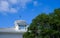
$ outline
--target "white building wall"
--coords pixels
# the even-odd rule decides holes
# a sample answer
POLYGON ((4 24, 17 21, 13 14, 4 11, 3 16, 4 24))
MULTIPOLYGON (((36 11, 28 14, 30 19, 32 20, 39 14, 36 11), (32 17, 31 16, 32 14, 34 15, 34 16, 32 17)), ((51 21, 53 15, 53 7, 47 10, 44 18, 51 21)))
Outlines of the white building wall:
POLYGON ((27 25, 25 21, 23 20, 19 20, 15 21, 15 26, 12 28, 0 28, 0 38, 23 38, 23 33, 27 31, 27 26, 26 28, 27 25), (18 29, 21 28, 22 25, 23 27, 23 29, 18 29))
POLYGON ((0 38, 23 38, 23 35, 21 34, 15 34, 9 33, 11 34, 6 34, 2 33, 4 34, 0 34, 0 38))

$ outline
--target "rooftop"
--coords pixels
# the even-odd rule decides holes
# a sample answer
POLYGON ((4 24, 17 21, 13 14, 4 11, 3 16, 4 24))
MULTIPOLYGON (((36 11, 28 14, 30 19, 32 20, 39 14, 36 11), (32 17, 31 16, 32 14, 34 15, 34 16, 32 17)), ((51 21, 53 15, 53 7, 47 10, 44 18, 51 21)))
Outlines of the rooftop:
POLYGON ((17 30, 14 28, 0 28, 0 33, 23 33, 27 31, 28 30, 23 29, 19 30, 17 30))
POLYGON ((16 20, 15 22, 15 26, 12 28, 0 28, 0 33, 23 33, 27 31, 27 28, 26 30, 24 26, 24 29, 19 29, 19 25, 24 25, 22 26, 26 25, 26 21, 24 20, 16 20))

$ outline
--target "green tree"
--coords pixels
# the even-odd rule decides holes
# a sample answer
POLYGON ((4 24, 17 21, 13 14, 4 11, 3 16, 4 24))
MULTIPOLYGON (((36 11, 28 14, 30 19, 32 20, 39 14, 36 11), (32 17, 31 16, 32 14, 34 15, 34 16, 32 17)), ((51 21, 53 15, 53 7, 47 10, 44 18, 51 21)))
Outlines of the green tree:
POLYGON ((25 34, 24 32, 24 38, 60 38, 60 7, 59 9, 55 9, 53 13, 48 14, 44 14, 44 13, 39 15, 35 18, 32 20, 32 22, 28 28, 28 30, 25 34))

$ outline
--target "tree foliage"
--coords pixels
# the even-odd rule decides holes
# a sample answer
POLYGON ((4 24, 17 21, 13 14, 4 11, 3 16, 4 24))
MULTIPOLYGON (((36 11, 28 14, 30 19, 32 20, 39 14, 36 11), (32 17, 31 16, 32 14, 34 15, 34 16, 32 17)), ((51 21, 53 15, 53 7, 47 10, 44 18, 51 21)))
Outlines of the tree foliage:
POLYGON ((35 18, 32 20, 32 22, 28 28, 28 30, 25 34, 24 32, 24 38, 60 38, 60 7, 59 9, 55 9, 53 13, 48 14, 44 14, 44 13, 39 15, 35 18))

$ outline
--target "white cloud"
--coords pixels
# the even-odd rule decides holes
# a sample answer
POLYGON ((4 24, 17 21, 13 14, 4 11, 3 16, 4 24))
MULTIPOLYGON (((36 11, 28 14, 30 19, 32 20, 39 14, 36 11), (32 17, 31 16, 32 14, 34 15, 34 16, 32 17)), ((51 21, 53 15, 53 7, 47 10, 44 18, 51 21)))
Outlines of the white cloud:
POLYGON ((20 8, 26 8, 26 5, 32 1, 32 0, 0 0, 0 12, 6 13, 5 12, 7 13, 8 12, 8 13, 17 13, 18 12, 18 9, 16 9, 17 7, 16 8, 13 8, 13 5, 17 4, 20 10, 20 8), (12 4, 12 5, 11 4, 12 4), (12 7, 11 7, 12 6, 12 7))
POLYGON ((0 4, 0 11, 9 11, 9 3, 6 1, 1 1, 0 4))
POLYGON ((12 4, 14 4, 18 3, 18 0, 7 0, 12 4))
POLYGON ((17 4, 22 8, 26 8, 26 4, 32 1, 33 0, 7 0, 12 4, 17 4))
POLYGON ((12 13, 17 13, 17 9, 13 8, 11 8, 10 11, 12 13))
POLYGON ((1 0, 0 3, 0 12, 2 12, 4 14, 8 12, 9 13, 16 13, 17 11, 17 9, 10 7, 10 5, 8 1, 4 1, 4 0, 3 1, 1 0))
POLYGON ((27 3, 31 2, 33 0, 19 0, 20 4, 20 5, 22 8, 26 8, 27 3))

